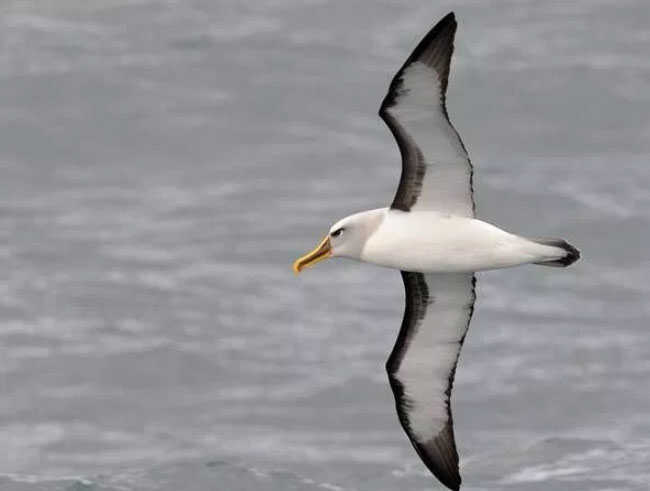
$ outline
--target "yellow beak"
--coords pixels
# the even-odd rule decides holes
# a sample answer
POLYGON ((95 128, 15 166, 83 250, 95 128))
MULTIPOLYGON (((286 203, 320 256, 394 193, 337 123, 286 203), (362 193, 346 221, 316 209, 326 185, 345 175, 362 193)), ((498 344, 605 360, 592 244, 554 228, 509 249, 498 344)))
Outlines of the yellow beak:
POLYGON ((293 270, 295 274, 299 273, 305 268, 313 265, 331 256, 332 254, 329 236, 326 236, 314 250, 296 260, 293 264, 293 270))

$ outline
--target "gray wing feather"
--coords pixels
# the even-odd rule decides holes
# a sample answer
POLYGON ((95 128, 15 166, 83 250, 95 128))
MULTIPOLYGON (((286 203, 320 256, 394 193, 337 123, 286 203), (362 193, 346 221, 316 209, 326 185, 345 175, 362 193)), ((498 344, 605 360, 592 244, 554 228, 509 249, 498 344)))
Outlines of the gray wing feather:
POLYGON ((418 454, 426 466, 444 485, 453 490, 458 490, 461 482, 458 464, 459 460, 455 442, 450 398, 458 359, 471 317, 475 298, 475 277, 471 274, 424 274, 401 271, 406 294, 405 313, 396 343, 386 365, 390 384, 394 394, 398 418, 418 454))
POLYGON ((435 25, 418 45, 394 77, 380 108, 379 115, 386 123, 397 142, 402 158, 402 171, 399 184, 391 208, 409 212, 417 204, 424 209, 435 209, 469 216, 474 214, 473 191, 472 187, 473 169, 462 140, 449 120, 446 105, 446 92, 457 24, 452 11, 435 25), (400 111, 405 96, 410 93, 415 101, 421 98, 424 112, 427 102, 434 102, 436 106, 430 109, 427 121, 412 121, 400 111), (413 65, 423 65, 433 70, 429 90, 422 92, 421 82, 423 77, 413 70, 413 65), (435 148, 426 149, 427 136, 436 134, 444 144, 437 146, 441 153, 435 148), (426 185, 426 178, 440 182, 426 185), (440 113, 443 121, 439 121, 435 113, 440 113))

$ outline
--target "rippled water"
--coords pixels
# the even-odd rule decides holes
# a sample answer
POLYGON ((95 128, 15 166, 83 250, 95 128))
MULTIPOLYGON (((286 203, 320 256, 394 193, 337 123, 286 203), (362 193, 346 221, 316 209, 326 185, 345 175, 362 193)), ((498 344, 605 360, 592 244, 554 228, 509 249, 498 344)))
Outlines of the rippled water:
POLYGON ((13 491, 58 490, 425 490, 437 485, 414 454, 397 421, 383 366, 399 327, 404 301, 398 273, 345 261, 324 264, 295 279, 289 263, 316 242, 333 220, 352 212, 390 203, 400 171, 397 147, 375 112, 391 77, 422 34, 452 7, 460 21, 448 107, 475 163, 479 215, 523 235, 561 235, 582 248, 584 260, 567 270, 530 267, 480 274, 476 311, 457 374, 454 412, 465 490, 646 490, 650 481, 650 339, 648 335, 650 84, 650 10, 644 1, 500 2, 359 1, 353 2, 278 0, 263 2, 67 0, 55 2, 16 1, 0 6, 0 261, 5 275, 0 292, 0 489, 13 491))

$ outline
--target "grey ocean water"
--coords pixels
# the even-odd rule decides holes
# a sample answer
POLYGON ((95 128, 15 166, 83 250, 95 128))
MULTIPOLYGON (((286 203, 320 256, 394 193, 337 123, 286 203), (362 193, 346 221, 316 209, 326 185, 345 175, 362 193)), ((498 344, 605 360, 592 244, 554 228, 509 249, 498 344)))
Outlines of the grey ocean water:
POLYGON ((506 2, 398 0, 348 2, 281 0, 266 1, 15 1, 0 5, 0 264, 0 489, 15 491, 58 490, 426 490, 438 486, 417 458, 397 422, 383 366, 399 328, 403 306, 402 284, 396 272, 344 261, 324 263, 296 278, 291 272, 291 260, 315 244, 333 220, 353 212, 390 203, 399 175, 398 148, 376 113, 391 77, 428 27, 453 8, 460 23, 448 101, 449 111, 474 160, 479 215, 523 235, 561 235, 582 248, 583 260, 568 270, 530 267, 479 274, 477 308, 457 373, 453 410, 466 490, 646 490, 650 485, 650 342, 648 331, 650 209, 650 7, 643 1, 506 2))

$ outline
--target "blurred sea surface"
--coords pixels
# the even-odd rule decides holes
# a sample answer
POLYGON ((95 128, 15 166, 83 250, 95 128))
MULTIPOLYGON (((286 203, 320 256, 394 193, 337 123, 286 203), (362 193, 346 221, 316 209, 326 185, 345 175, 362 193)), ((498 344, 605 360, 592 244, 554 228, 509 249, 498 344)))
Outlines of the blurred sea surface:
POLYGON ((452 8, 460 23, 448 97, 448 110, 474 161, 479 216, 523 235, 564 237, 582 249, 584 259, 568 270, 528 267, 479 274, 477 306, 456 377, 453 412, 466 490, 647 490, 650 482, 650 396, 649 275, 650 205, 650 9, 645 1, 375 1, 277 0, 261 2, 124 0, 39 2, 18 0, 0 5, 0 261, 4 277, 0 292, 0 489, 11 491, 64 490, 308 490, 353 491, 426 490, 438 485, 416 456, 398 423, 383 367, 401 322, 404 292, 397 272, 345 261, 324 263, 296 278, 289 267, 294 258, 314 245, 334 220, 353 212, 389 204, 400 173, 398 148, 376 113, 392 76, 421 36, 452 8))

